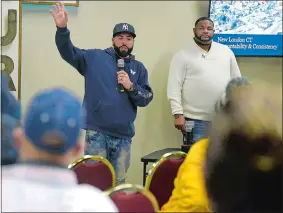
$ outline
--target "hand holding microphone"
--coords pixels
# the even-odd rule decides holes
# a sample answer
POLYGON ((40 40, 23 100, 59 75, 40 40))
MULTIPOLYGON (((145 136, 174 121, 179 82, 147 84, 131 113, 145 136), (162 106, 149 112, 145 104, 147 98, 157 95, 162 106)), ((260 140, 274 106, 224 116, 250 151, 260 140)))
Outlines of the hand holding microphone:
POLYGON ((117 77, 119 86, 120 88, 120 92, 124 92, 124 88, 125 89, 129 90, 131 88, 132 84, 128 75, 124 70, 124 60, 122 59, 118 59, 118 64, 117 62, 118 68, 117 77))

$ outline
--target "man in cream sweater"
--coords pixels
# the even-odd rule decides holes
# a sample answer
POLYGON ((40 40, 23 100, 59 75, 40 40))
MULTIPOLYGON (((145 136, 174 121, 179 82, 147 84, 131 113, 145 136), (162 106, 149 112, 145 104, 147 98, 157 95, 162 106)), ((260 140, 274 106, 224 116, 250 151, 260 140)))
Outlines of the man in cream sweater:
POLYGON ((175 120, 174 123, 175 127, 185 133, 186 131, 186 120, 193 124, 193 139, 189 142, 193 143, 203 138, 207 137, 207 131, 210 123, 215 113, 215 104, 221 97, 225 93, 225 89, 228 83, 232 78, 241 77, 241 75, 235 56, 229 47, 213 41, 214 29, 214 23, 209 17, 201 17, 195 22, 194 37, 189 47, 185 48, 174 55, 170 65, 167 90, 167 94, 175 120))

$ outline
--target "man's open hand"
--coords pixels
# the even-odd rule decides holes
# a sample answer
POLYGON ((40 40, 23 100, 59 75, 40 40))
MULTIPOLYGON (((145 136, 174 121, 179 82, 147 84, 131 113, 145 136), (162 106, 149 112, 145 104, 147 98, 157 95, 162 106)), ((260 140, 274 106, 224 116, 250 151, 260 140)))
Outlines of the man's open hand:
POLYGON ((67 12, 64 7, 64 3, 62 2, 57 2, 54 6, 54 8, 53 12, 52 9, 50 12, 54 19, 54 21, 57 27, 58 27, 62 28, 67 27, 68 17, 67 12))

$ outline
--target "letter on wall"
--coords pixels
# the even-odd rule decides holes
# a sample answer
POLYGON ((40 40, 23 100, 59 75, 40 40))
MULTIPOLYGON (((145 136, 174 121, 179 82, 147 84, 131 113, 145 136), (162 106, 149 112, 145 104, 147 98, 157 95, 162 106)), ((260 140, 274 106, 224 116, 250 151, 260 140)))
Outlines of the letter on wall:
POLYGON ((21 69, 20 65, 21 57, 21 5, 20 1, 2 1, 2 27, 1 42, 2 50, 1 61, 2 65, 1 68, 1 72, 6 72, 9 77, 8 82, 9 88, 12 93, 20 100, 20 81, 21 69))
POLYGON ((17 34, 17 10, 11 9, 8 10, 8 15, 7 32, 5 36, 1 36, 1 45, 4 46, 11 44, 15 38, 17 34))
POLYGON ((16 90, 12 77, 11 79, 11 73, 13 72, 14 68, 14 63, 13 61, 10 57, 5 55, 1 55, 1 61, 4 65, 3 67, 2 65, 2 70, 0 71, 5 72, 6 72, 8 76, 8 84, 9 90, 13 91, 17 91, 16 90))

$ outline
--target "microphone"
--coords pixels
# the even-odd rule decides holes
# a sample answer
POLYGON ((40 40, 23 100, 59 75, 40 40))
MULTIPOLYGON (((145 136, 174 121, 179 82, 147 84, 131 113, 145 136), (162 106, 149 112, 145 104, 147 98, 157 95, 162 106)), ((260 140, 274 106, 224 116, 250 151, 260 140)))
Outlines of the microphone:
MULTIPOLYGON (((118 71, 124 71, 124 67, 125 63, 124 64, 124 59, 118 59, 117 63, 118 71)), ((121 84, 119 84, 119 90, 120 92, 124 92, 125 91, 123 85, 121 84)))
POLYGON ((193 143, 193 137, 194 125, 194 121, 186 121, 185 125, 186 129, 186 141, 185 145, 192 145, 193 143))

